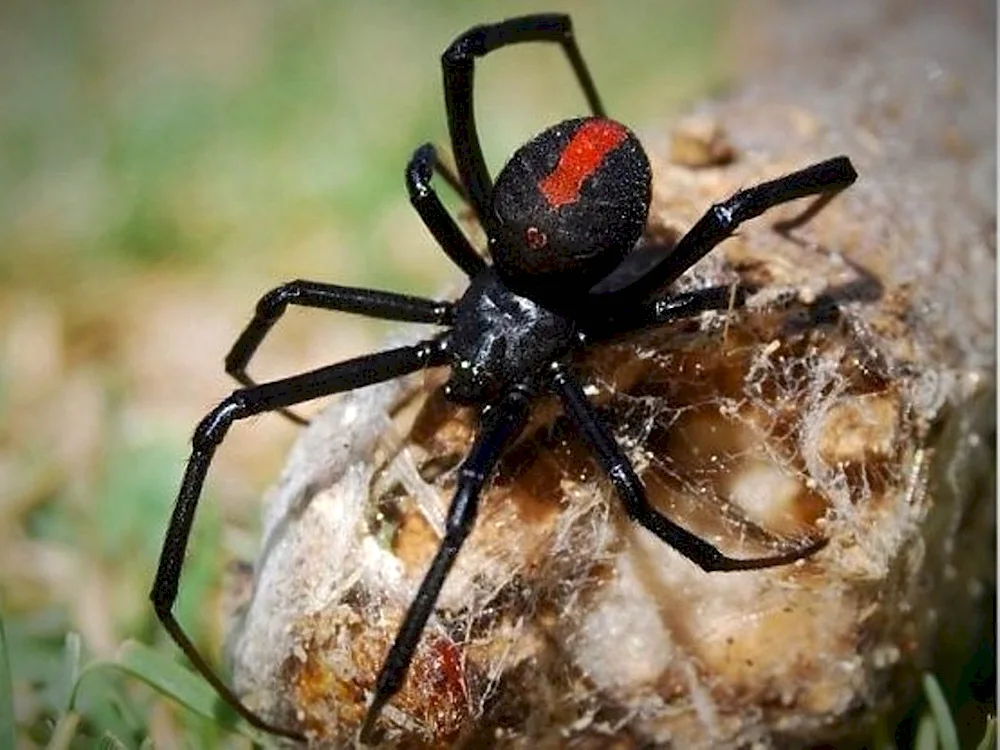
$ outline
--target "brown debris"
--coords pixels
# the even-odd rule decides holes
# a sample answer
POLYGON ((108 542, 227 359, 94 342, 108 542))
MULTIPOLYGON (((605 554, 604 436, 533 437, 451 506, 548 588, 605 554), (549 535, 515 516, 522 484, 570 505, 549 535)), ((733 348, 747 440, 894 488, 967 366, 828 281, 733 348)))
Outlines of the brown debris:
POLYGON ((735 150, 720 123, 714 119, 703 115, 692 115, 681 120, 671 133, 670 161, 675 165, 694 168, 726 165, 736 158, 735 150))

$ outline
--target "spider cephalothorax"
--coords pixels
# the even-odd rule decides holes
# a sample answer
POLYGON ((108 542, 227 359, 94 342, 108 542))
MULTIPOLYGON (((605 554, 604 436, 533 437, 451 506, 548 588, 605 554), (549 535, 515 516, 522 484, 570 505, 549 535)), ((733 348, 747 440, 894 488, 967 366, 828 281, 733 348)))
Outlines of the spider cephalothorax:
POLYGON ((449 338, 449 350, 452 360, 450 378, 444 387, 446 396, 457 403, 472 404, 483 403, 502 395, 505 390, 518 383, 534 388, 540 375, 536 363, 558 359, 567 353, 578 342, 576 325, 571 318, 549 309, 532 299, 510 291, 491 269, 486 269, 474 278, 467 291, 456 305, 455 323, 449 338), (483 330, 492 332, 483 337, 483 330))
POLYGON ((360 735, 363 743, 373 739, 380 711, 400 688, 449 570, 475 521, 479 497, 504 452, 522 430, 535 397, 553 393, 609 478, 630 518, 706 571, 749 570, 788 563, 818 550, 823 540, 810 540, 769 558, 733 559, 663 515, 648 502, 641 479, 585 395, 573 351, 636 330, 730 306, 743 298, 717 286, 671 296, 670 284, 750 218, 796 198, 816 196, 814 204, 785 228, 805 220, 857 177, 848 157, 836 157, 741 191, 715 205, 656 263, 633 264, 630 252, 642 234, 651 196, 649 161, 632 131, 607 117, 576 44, 568 16, 543 13, 472 28, 457 38, 443 54, 446 110, 458 177, 443 169, 431 144, 418 147, 406 170, 406 184, 414 208, 441 247, 471 281, 458 303, 302 280, 280 286, 261 298, 254 316, 226 357, 226 370, 243 384, 202 420, 194 432, 192 450, 168 528, 151 595, 157 615, 176 642, 218 693, 252 724, 270 732, 302 739, 298 730, 273 725, 250 710, 212 670, 175 619, 173 609, 196 506, 215 450, 235 421, 269 411, 287 412, 289 406, 392 379, 431 366, 450 366, 445 392, 450 399, 480 408, 479 431, 455 476, 456 488, 439 547, 381 669, 360 735), (482 155, 473 113, 473 69, 475 60, 505 46, 528 41, 555 42, 564 49, 594 116, 566 121, 542 132, 514 154, 493 185, 482 155), (258 385, 245 372, 256 349, 289 304, 441 326, 446 330, 419 343, 353 359, 258 385), (431 183, 435 170, 464 196, 486 231, 492 266, 476 251, 440 202, 431 183))

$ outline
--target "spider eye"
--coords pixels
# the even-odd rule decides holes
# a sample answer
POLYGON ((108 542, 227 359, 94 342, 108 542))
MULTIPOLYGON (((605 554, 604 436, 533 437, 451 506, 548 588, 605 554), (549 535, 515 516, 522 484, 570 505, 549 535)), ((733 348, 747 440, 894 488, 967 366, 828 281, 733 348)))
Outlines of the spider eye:
POLYGON ((646 223, 651 192, 651 172, 648 159, 636 136, 623 125, 604 118, 589 117, 565 121, 540 133, 517 151, 497 177, 492 200, 495 234, 491 239, 491 252, 498 272, 513 290, 541 301, 557 301, 581 295, 612 271, 635 245, 646 223))

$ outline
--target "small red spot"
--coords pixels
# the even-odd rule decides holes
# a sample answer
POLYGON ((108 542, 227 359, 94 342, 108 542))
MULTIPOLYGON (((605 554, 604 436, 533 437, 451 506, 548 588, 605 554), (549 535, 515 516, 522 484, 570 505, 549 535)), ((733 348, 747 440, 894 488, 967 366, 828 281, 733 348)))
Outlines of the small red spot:
POLYGON ((536 227, 532 226, 527 228, 525 235, 526 243, 529 248, 535 250, 543 248, 547 243, 547 235, 536 227))
POLYGON ((596 119, 587 122, 578 129, 562 152, 558 163, 553 172, 540 182, 538 186, 551 208, 558 208, 565 204, 578 200, 581 187, 584 181, 596 171, 607 154, 627 138, 627 131, 623 126, 610 120, 596 119))
POLYGON ((451 703, 455 705, 461 705, 467 697, 464 674, 462 655, 458 647, 450 639, 438 638, 433 641, 432 648, 435 676, 436 688, 444 693, 451 703))

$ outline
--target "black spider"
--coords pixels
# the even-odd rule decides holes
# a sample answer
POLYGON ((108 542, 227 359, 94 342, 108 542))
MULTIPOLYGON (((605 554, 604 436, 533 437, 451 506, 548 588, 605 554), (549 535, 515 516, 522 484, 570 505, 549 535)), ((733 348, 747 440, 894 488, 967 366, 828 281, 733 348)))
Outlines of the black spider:
POLYGON ((810 195, 818 198, 802 215, 782 225, 783 230, 804 222, 857 177, 848 157, 840 156, 741 191, 714 206, 655 265, 630 252, 643 234, 651 196, 651 170, 646 154, 632 132, 606 116, 565 14, 538 14, 472 28, 458 37, 442 55, 446 111, 458 178, 446 172, 430 144, 418 147, 404 174, 412 205, 443 250, 470 278, 469 288, 456 303, 301 280, 282 285, 260 298, 255 315, 226 357, 226 370, 243 384, 202 420, 193 434, 193 448, 168 528, 151 595, 157 615, 180 648, 226 701, 253 725, 273 733, 301 739, 301 734, 266 722, 248 709, 202 658, 172 613, 197 502, 213 455, 233 422, 268 411, 285 411, 292 405, 399 377, 426 367, 450 366, 445 392, 452 401, 481 407, 479 432, 457 472, 457 488, 448 513, 445 535, 381 669, 361 733, 363 743, 372 740, 377 716, 401 685, 446 576, 474 522, 480 494, 503 452, 524 426, 532 401, 542 392, 556 393, 568 418, 577 425, 622 500, 629 517, 706 571, 748 570, 789 563, 820 548, 822 540, 766 559, 732 559, 651 507, 633 467, 583 393, 573 355, 590 344, 732 304, 730 290, 716 287, 664 297, 671 283, 748 220, 777 205, 810 195), (564 121, 540 133, 517 151, 492 183, 482 155, 473 112, 474 61, 504 46, 533 40, 561 44, 594 116, 564 121), (255 384, 245 371, 260 342, 290 304, 442 326, 447 330, 419 343, 357 358, 268 383, 255 384), (467 199, 485 230, 492 266, 484 262, 443 207, 430 182, 435 170, 467 199))

